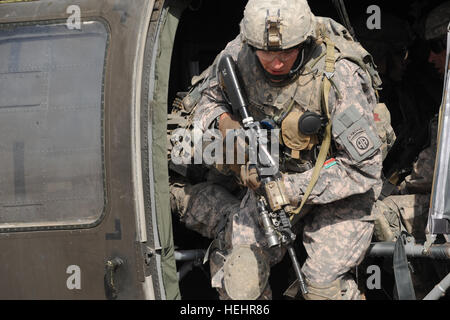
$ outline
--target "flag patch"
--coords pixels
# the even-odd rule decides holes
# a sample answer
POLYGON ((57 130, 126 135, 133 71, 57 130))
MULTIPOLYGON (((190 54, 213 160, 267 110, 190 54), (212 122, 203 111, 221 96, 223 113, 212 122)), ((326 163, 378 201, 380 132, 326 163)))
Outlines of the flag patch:
POLYGON ((336 158, 332 158, 328 160, 324 163, 324 164, 325 169, 328 169, 337 164, 336 160, 334 159, 336 158))

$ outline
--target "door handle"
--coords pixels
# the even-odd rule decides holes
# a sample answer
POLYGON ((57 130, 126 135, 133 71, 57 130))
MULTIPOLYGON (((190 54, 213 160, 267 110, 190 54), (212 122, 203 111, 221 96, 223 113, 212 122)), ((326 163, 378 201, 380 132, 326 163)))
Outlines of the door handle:
POLYGON ((115 257, 114 259, 110 260, 107 261, 105 267, 105 273, 104 280, 105 292, 107 299, 112 300, 116 299, 117 298, 118 290, 115 276, 116 274, 117 269, 124 263, 122 259, 115 257))

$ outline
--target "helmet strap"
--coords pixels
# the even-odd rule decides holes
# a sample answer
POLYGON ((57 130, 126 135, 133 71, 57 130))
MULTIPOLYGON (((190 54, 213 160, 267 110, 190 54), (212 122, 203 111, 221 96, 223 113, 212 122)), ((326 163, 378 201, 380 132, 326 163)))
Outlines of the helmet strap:
POLYGON ((302 48, 304 49, 301 49, 301 55, 299 54, 296 61, 293 66, 293 67, 289 72, 289 76, 295 76, 300 70, 303 66, 305 62, 305 54, 306 48, 302 48))

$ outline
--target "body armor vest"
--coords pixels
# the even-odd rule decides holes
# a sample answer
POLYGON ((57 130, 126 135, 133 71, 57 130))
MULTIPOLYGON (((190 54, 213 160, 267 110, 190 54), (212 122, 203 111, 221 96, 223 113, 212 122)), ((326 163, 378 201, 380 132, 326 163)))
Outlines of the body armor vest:
POLYGON ((281 130, 280 143, 280 168, 282 172, 303 172, 313 168, 317 154, 317 146, 322 138, 315 135, 308 136, 300 133, 297 124, 301 115, 308 111, 321 115, 321 86, 324 63, 324 57, 317 62, 314 58, 320 56, 325 49, 323 45, 317 46, 312 54, 312 58, 305 66, 300 74, 291 83, 281 87, 275 86, 265 78, 262 71, 257 65, 256 56, 248 45, 244 44, 238 56, 237 61, 250 105, 249 111, 254 119, 260 121, 268 118, 276 122, 281 130))
MULTIPOLYGON (((278 87, 266 79, 256 60, 256 55, 247 44, 242 43, 237 57, 237 63, 241 73, 250 105, 249 110, 254 118, 259 121, 269 118, 275 121, 281 129, 281 146, 280 170, 286 172, 303 172, 313 168, 318 152, 317 147, 322 139, 321 135, 306 136, 300 133, 292 134, 299 131, 296 126, 298 118, 307 110, 323 116, 321 86, 325 69, 326 51, 326 45, 319 42, 310 54, 310 58, 299 74, 291 83, 278 87)), ((373 87, 376 91, 381 86, 381 82, 370 54, 360 45, 353 40, 344 27, 333 20, 328 18, 317 17, 318 21, 316 33, 318 40, 326 36, 335 44, 336 50, 335 54, 336 60, 347 59, 361 67, 367 73, 371 83, 366 85, 373 87)))

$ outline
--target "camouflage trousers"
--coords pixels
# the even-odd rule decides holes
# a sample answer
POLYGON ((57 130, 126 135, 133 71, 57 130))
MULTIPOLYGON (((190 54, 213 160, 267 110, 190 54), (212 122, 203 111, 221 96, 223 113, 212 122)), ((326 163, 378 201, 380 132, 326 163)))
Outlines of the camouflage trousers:
POLYGON ((412 194, 410 195, 396 195, 390 196, 382 200, 377 201, 373 209, 374 213, 377 217, 375 224, 375 230, 374 234, 377 241, 395 241, 403 230, 414 236, 418 240, 425 240, 425 230, 427 221, 430 198, 430 194, 412 194))
MULTIPOLYGON (((234 298, 246 299, 250 296, 261 299, 271 299, 271 291, 267 281, 270 267, 281 261, 285 253, 284 249, 276 247, 268 249, 265 237, 258 222, 255 193, 250 189, 241 201, 234 197, 224 188, 216 184, 204 183, 183 189, 171 188, 172 201, 178 201, 178 208, 182 213, 181 219, 189 229, 196 231, 208 238, 221 240, 223 247, 210 256, 210 263, 212 284, 219 292, 221 299, 225 299, 234 298), (256 296, 254 289, 249 291, 247 296, 240 296, 237 292, 252 287, 249 283, 238 285, 226 278, 232 275, 230 264, 227 260, 233 255, 233 251, 248 247, 257 258, 260 274, 256 296)), ((362 221, 371 213, 371 208, 367 209, 367 200, 356 197, 355 201, 365 201, 365 205, 358 206, 353 200, 344 200, 328 205, 322 206, 306 217, 303 237, 303 241, 308 257, 302 268, 303 273, 308 284, 315 285, 326 285, 340 279, 343 287, 349 294, 343 295, 343 299, 356 299, 360 296, 356 284, 352 278, 348 276, 348 272, 359 264, 362 260, 371 240, 373 229, 373 221, 362 221)), ((243 275, 238 275, 239 282, 244 279, 243 275)), ((239 261, 234 260, 231 264, 235 262, 239 265, 239 261)))
POLYGON ((305 225, 303 233, 303 243, 308 256, 302 268, 303 273, 307 282, 321 287, 340 280, 340 285, 343 291, 340 299, 355 300, 362 298, 357 285, 350 273, 354 269, 361 263, 371 242, 374 226, 374 218, 371 214, 373 200, 370 200, 370 195, 358 195, 326 205, 317 206, 312 213, 305 218, 305 225))

